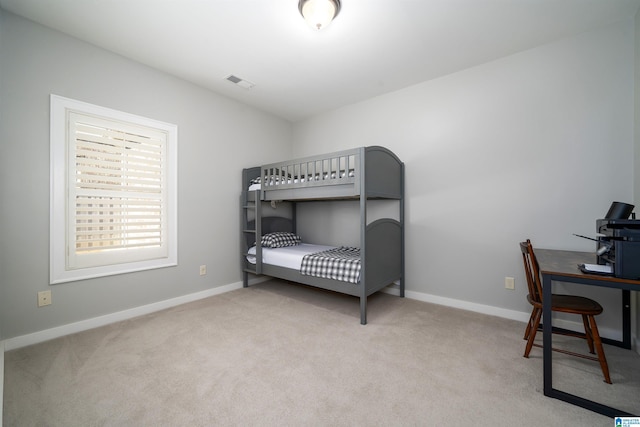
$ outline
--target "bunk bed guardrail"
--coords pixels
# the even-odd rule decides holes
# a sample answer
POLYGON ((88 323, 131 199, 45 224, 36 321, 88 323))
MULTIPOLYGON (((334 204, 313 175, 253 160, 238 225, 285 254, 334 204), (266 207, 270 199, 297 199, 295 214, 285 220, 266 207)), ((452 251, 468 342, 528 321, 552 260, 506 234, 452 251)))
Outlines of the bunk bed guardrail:
POLYGON ((269 164, 262 166, 262 189, 266 191, 280 188, 284 189, 293 188, 305 188, 317 186, 332 186, 344 184, 352 185, 360 180, 360 149, 353 149, 340 152, 331 153, 330 157, 322 157, 316 156, 269 164))
POLYGON ((403 164, 396 155, 384 147, 371 146, 352 149, 321 155, 262 165, 261 167, 251 169, 252 177, 250 183, 258 184, 261 191, 260 198, 265 201, 291 199, 355 198, 361 196, 363 185, 362 179, 366 176, 366 197, 376 197, 402 199, 403 187, 401 180, 403 164))

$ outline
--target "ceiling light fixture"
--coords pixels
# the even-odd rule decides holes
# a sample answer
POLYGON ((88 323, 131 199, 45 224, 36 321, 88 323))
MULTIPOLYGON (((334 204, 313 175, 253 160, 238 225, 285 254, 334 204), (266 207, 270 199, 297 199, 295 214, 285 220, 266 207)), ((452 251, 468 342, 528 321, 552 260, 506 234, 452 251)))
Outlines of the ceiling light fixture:
POLYGON ((319 30, 324 28, 329 25, 339 12, 341 7, 340 0, 299 0, 299 4, 298 7, 301 14, 309 25, 315 29, 319 30))

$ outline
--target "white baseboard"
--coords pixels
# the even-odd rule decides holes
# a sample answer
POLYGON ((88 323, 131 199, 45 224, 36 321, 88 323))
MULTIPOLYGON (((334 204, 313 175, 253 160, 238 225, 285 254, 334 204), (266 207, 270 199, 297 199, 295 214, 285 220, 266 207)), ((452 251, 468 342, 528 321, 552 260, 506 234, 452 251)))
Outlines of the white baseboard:
MULTIPOLYGON (((464 310, 500 317, 523 322, 527 322, 531 313, 504 309, 498 307, 474 303, 450 298, 442 297, 420 292, 412 291, 405 291, 405 297, 411 299, 464 310)), ((381 291, 382 292, 398 296, 399 294, 399 289, 398 285, 391 285, 381 291)))
POLYGON ((25 335, 7 339, 4 342, 4 351, 8 351, 71 334, 87 330, 151 313, 201 299, 231 291, 242 287, 242 282, 238 282, 231 284, 222 286, 150 304, 81 321, 25 335))
MULTIPOLYGON (((523 322, 527 322, 531 313, 504 309, 498 307, 474 303, 450 298, 442 297, 430 294, 419 292, 405 290, 405 297, 411 299, 465 310, 519 321, 523 322)), ((383 289, 382 292, 394 295, 399 295, 399 287, 396 283, 383 289)))
POLYGON ((486 305, 459 300, 413 291, 405 291, 405 297, 413 299, 436 304, 485 314, 523 322, 527 322, 529 320, 530 312, 523 312, 505 309, 493 306, 486 305))
MULTIPOLYGON (((75 333, 140 316, 234 290, 242 287, 241 281, 231 284, 167 300, 77 322, 33 333, 4 340, 0 349, 3 358, 4 352, 75 333)), ((523 312, 443 297, 415 291, 405 291, 405 296, 411 299, 480 313, 523 322, 527 322, 531 312, 523 312)), ((577 331, 582 330, 582 323, 559 319, 554 321, 554 326, 577 331)), ((600 328, 601 335, 607 337, 615 339, 621 339, 621 331, 600 328)), ((383 292, 399 296, 399 289, 397 284, 384 288, 383 292)), ((250 286, 270 279, 268 278, 259 277, 251 280, 250 286)), ((636 336, 635 343, 636 351, 640 352, 640 345, 636 336)), ((4 366, 4 362, 0 366, 4 366)))
MULTIPOLYGON (((522 322, 524 323, 528 322, 531 313, 530 311, 524 312, 512 310, 454 299, 413 291, 405 291, 405 297, 425 302, 494 316, 522 322)), ((580 332, 584 331, 582 322, 576 322, 563 319, 553 319, 553 326, 580 332)), ((599 327, 599 331, 601 336, 617 340, 622 340, 622 334, 620 330, 603 327, 599 327)), ((396 284, 383 289, 383 292, 395 295, 399 295, 399 290, 396 284)))

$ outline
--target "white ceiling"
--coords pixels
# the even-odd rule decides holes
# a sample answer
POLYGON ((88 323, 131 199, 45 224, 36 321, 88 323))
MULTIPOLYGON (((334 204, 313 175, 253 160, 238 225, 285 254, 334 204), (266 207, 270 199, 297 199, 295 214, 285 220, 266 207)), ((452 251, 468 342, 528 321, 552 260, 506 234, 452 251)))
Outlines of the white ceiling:
POLYGON ((293 121, 441 76, 561 38, 633 17, 640 7, 640 0, 342 0, 342 11, 326 30, 316 31, 307 26, 299 14, 296 0, 0 0, 1 8, 230 97, 293 121), (225 80, 230 73, 256 84, 252 89, 243 89, 225 80))

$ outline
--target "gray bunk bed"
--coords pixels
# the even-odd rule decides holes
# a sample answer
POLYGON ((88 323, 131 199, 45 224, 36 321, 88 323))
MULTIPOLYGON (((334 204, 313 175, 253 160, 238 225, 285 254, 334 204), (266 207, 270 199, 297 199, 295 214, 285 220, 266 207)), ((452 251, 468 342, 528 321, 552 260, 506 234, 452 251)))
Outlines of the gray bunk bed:
POLYGON ((367 324, 367 297, 397 281, 399 285, 400 296, 404 298, 404 163, 393 153, 384 147, 372 146, 347 150, 244 169, 242 175, 241 212, 241 263, 243 275, 243 286, 248 287, 249 275, 264 275, 359 297, 361 324, 367 324), (360 219, 359 276, 357 283, 302 274, 300 270, 273 265, 263 262, 262 236, 275 232, 296 232, 296 204, 323 200, 359 200, 360 219), (381 218, 369 223, 367 219, 367 200, 397 200, 398 206, 398 218, 381 218), (286 201, 290 207, 284 216, 276 216, 262 205, 276 202, 286 201), (254 244, 255 263, 248 262, 247 255, 254 244))

